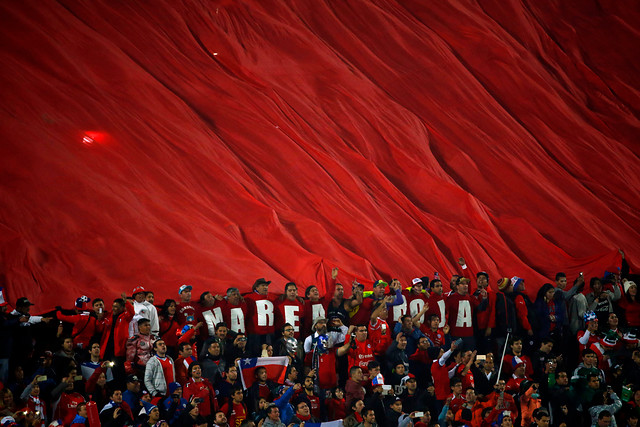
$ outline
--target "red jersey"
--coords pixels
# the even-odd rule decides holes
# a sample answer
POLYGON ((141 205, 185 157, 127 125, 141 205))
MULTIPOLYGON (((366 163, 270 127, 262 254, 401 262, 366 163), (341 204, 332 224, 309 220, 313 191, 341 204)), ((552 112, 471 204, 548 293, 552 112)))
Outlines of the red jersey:
POLYGON ((529 378, 533 378, 533 366, 531 361, 529 357, 525 355, 515 356, 510 354, 506 354, 504 358, 504 362, 503 367, 505 373, 509 375, 513 374, 514 369, 516 365, 520 363, 524 363, 525 367, 525 376, 529 378))
POLYGON ((246 406, 242 403, 237 404, 232 401, 223 405, 221 411, 225 413, 227 417, 228 421, 229 427, 239 427, 245 419, 247 419, 248 412, 246 406))
POLYGON ((100 346, 101 352, 99 357, 103 360, 113 328, 113 335, 114 355, 117 357, 125 357, 126 353, 126 346, 129 336, 129 324, 135 314, 132 303, 126 301, 125 306, 125 311, 121 313, 114 319, 112 313, 106 313, 102 320, 97 323, 97 331, 102 333, 102 337, 100 346))
POLYGON ((159 321, 159 333, 160 337, 164 340, 167 347, 171 347, 175 348, 178 344, 178 338, 176 332, 180 327, 177 320, 177 316, 169 317, 160 316, 159 321))
MULTIPOLYGON (((375 361, 374 350, 374 346, 369 338, 362 343, 356 339, 355 344, 356 348, 350 348, 348 352, 348 359, 349 369, 354 366, 360 367, 364 373, 368 373, 368 362, 375 361)), ((345 341, 345 343, 351 340, 350 334, 345 341)))
POLYGON ((223 316, 225 322, 231 330, 237 333, 246 333, 245 315, 248 311, 247 303, 243 301, 238 305, 233 305, 225 300, 225 304, 223 306, 223 316))
POLYGON ((448 373, 451 368, 446 364, 444 366, 440 366, 438 359, 435 359, 431 366, 431 373, 435 390, 435 395, 437 400, 446 400, 451 392, 449 375, 448 373))
POLYGON ((476 299, 467 295, 461 295, 456 292, 449 297, 446 302, 446 309, 448 313, 448 320, 450 328, 450 334, 454 337, 469 337, 474 335, 473 322, 474 312, 479 303, 476 299))
POLYGON ((199 405, 200 414, 205 417, 214 413, 218 408, 217 400, 215 398, 215 392, 211 384, 208 379, 202 377, 201 381, 197 381, 192 378, 188 381, 184 387, 183 397, 189 402, 192 395, 203 400, 199 405))
MULTIPOLYGON (((331 348, 324 354, 319 355, 318 371, 317 376, 320 389, 331 389, 337 386, 336 349, 337 348, 331 348)), ((305 354, 305 366, 311 366, 312 364, 313 351, 305 354)))
POLYGON ((273 294, 261 295, 255 292, 245 295, 245 300, 247 305, 246 324, 248 334, 257 334, 262 335, 273 334, 275 330, 275 312, 274 301, 278 298, 273 294))
POLYGON ((467 372, 466 375, 462 376, 462 372, 465 370, 465 365, 459 364, 456 369, 456 375, 461 378, 462 382, 463 392, 464 394, 468 388, 475 388, 474 377, 470 368, 467 372))
POLYGON ((425 315, 425 319, 434 314, 438 315, 440 319, 439 328, 443 328, 446 323, 446 301, 444 295, 439 295, 435 293, 432 293, 429 302, 429 308, 425 315))
MULTIPOLYGON (((413 317, 417 315, 422 310, 429 299, 428 295, 422 291, 420 294, 407 290, 402 291, 403 299, 403 303, 399 305, 393 306, 390 312, 391 321, 389 322, 393 327, 400 319, 403 315, 408 314, 413 317)), ((421 323, 425 321, 426 316, 424 315, 420 318, 421 323)))
MULTIPOLYGON (((302 321, 301 317, 303 316, 305 304, 297 299, 293 301, 286 299, 282 301, 278 301, 275 306, 275 324, 276 330, 280 330, 286 322, 292 325, 294 329, 294 335, 296 339, 300 339, 301 335, 301 327, 302 321)), ((306 334, 305 337, 310 334, 306 334)))
POLYGON ((188 302, 181 302, 177 304, 176 311, 176 316, 177 320, 180 325, 190 324, 195 326, 197 323, 197 311, 195 302, 190 301, 188 302))
POLYGON ((223 309, 226 304, 226 301, 218 301, 216 300, 213 306, 205 307, 200 305, 198 308, 197 320, 203 322, 206 328, 200 328, 200 335, 203 339, 211 336, 215 336, 215 326, 219 323, 224 322, 223 309))
POLYGON ((377 318, 374 324, 369 323, 368 330, 368 339, 372 342, 374 349, 374 353, 379 356, 384 355, 387 349, 392 342, 391 331, 387 322, 379 318, 377 318))
POLYGON ((170 383, 175 382, 174 373, 174 362, 170 357, 166 357, 162 358, 157 355, 155 356, 160 363, 162 367, 163 372, 165 381, 167 385, 167 390, 170 383))
POLYGON ((431 328, 421 324, 420 327, 421 332, 431 341, 434 347, 440 347, 444 346, 445 342, 445 334, 442 328, 437 329, 436 331, 432 331, 431 328))
POLYGON ((189 366, 195 361, 196 361, 196 357, 193 355, 185 359, 184 357, 180 356, 176 359, 175 364, 176 381, 183 386, 189 381, 188 370, 189 366))
MULTIPOLYGON (((586 331, 578 331, 577 336, 579 344, 580 355, 586 348, 590 348, 592 344, 599 342, 599 338, 598 338, 597 334, 590 334, 587 343, 583 345, 583 344, 579 342, 580 339, 584 336, 586 331)), ((581 355, 579 359, 582 359, 581 355)))
POLYGON ((337 281, 336 279, 329 279, 328 286, 324 295, 314 302, 308 299, 305 301, 302 319, 302 325, 301 336, 306 337, 312 333, 312 327, 313 319, 320 317, 327 317, 326 314, 328 306, 332 299, 334 294, 337 281))
POLYGON ((67 426, 71 424, 77 413, 77 409, 78 404, 86 402, 84 398, 81 394, 73 392, 71 393, 63 392, 57 405, 54 414, 54 418, 62 421, 62 425, 67 426))
POLYGON ((466 400, 464 396, 460 395, 456 396, 455 394, 451 394, 450 397, 451 397, 451 401, 449 407, 453 413, 455 415, 460 408, 466 403, 466 400))
POLYGON ((74 315, 65 315, 58 311, 56 311, 56 319, 68 322, 73 324, 72 336, 74 345, 87 350, 89 347, 89 342, 96 332, 96 324, 97 318, 89 312, 84 312, 74 315))

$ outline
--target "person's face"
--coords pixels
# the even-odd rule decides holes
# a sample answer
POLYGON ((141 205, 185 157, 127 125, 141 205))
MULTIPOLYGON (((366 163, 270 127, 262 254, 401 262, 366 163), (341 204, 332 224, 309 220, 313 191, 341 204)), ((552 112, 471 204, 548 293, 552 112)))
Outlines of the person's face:
POLYGON ((413 379, 409 379, 406 383, 407 389, 413 392, 414 391, 417 389, 417 384, 416 380, 412 378, 413 379))
POLYGON ((472 356, 472 352, 470 351, 466 351, 463 355, 463 359, 462 359, 464 364, 468 363, 472 356))
POLYGON ((144 301, 145 301, 146 295, 144 292, 139 292, 134 295, 134 299, 135 301, 140 303, 144 301))
POLYGON ((551 352, 553 348, 553 342, 549 342, 541 344, 541 350, 547 354, 551 352))
POLYGON ((521 352, 523 347, 522 342, 523 341, 516 341, 511 345, 512 351, 514 354, 519 355, 521 352))
POLYGON ((326 333, 327 329, 327 323, 325 320, 321 320, 316 323, 315 328, 316 332, 320 333, 318 334, 322 334, 326 333))
POLYGON ((200 365, 194 365, 192 369, 192 377, 196 379, 197 379, 201 378, 202 374, 202 370, 200 365))
POLYGON ((437 316, 433 316, 430 322, 430 327, 433 331, 437 330, 440 322, 440 318, 437 316))
POLYGON ((366 415, 365 420, 365 422, 371 424, 375 423, 375 413, 373 410, 369 410, 366 415))
POLYGON ((367 336, 367 328, 364 326, 359 326, 356 331, 356 339, 361 342, 363 342, 366 340, 367 336))
POLYGON ((115 315, 117 315, 121 313, 123 309, 123 308, 119 303, 115 302, 112 305, 112 313, 115 315))
POLYGON ((121 403, 122 401, 122 393, 120 390, 116 390, 112 393, 111 398, 115 403, 121 403))
POLYGON ((402 321, 402 328, 406 330, 412 329, 412 319, 409 317, 404 317, 402 321))
POLYGON ((596 281, 594 281, 592 290, 593 288, 594 293, 599 294, 602 290, 602 283, 598 280, 596 281))
POLYGON ((385 286, 383 285, 377 285, 373 290, 374 297, 377 299, 379 299, 383 297, 385 292, 385 286))
POLYGON ((145 393, 141 398, 141 400, 146 402, 149 403, 151 402, 151 395, 147 393, 145 393))
POLYGON ((594 367, 597 362, 597 356, 594 354, 588 354, 583 357, 583 361, 586 367, 594 367))
POLYGON ((499 380, 497 384, 497 388, 498 392, 504 392, 505 390, 506 384, 504 380, 499 380))
POLYGON ((406 348, 407 344, 407 338, 403 336, 398 340, 397 347, 397 348, 403 350, 406 348))
POLYGON ((555 293, 555 289, 551 288, 545 293, 545 297, 547 301, 552 301, 555 293))
POLYGON ((91 349, 90 352, 91 356, 98 357, 100 354, 100 345, 99 343, 95 343, 91 345, 91 349))
POLYGON ((418 342, 418 348, 421 350, 425 350, 429 348, 429 343, 427 338, 423 337, 421 337, 418 342))
POLYGON ((260 410, 264 410, 268 407, 269 403, 266 399, 262 398, 260 398, 259 402, 259 406, 260 410))
POLYGON ((354 371, 352 377, 353 380, 357 382, 362 381, 363 377, 363 373, 361 369, 357 369, 355 370, 354 371))
POLYGON ((488 356, 484 363, 484 369, 486 372, 490 372, 494 367, 494 362, 493 358, 489 357, 488 356))
POLYGON ((274 351, 272 346, 270 344, 267 348, 267 353, 268 357, 273 357, 274 351))
POLYGON ((190 289, 186 289, 182 291, 180 295, 181 299, 181 301, 185 302, 189 302, 191 299, 192 295, 192 291, 190 289))
POLYGON ((218 412, 215 416, 215 424, 220 425, 224 425, 227 423, 227 419, 226 415, 222 412, 218 412))
POLYGON ((192 356, 193 352, 192 346, 190 345, 185 345, 180 353, 181 356, 185 358, 192 356))
POLYGON ((597 377, 593 377, 589 380, 588 385, 589 387, 593 389, 598 389, 600 386, 600 381, 597 377))
POLYGON ((93 305, 93 309, 96 314, 100 311, 104 311, 104 302, 102 301, 95 301, 93 305))
POLYGON ((156 342, 155 350, 156 348, 156 353, 162 357, 166 354, 167 348, 165 342, 161 340, 160 340, 156 342))
POLYGON ((192 407, 192 408, 189 412, 189 413, 192 418, 196 418, 199 414, 199 407, 196 403, 196 405, 192 407))
POLYGON ((312 378, 308 377, 306 377, 304 381, 304 385, 305 389, 310 390, 312 390, 314 386, 314 383, 312 378))
POLYGON ((488 284, 488 281, 486 277, 487 276, 481 275, 478 278, 477 276, 476 286, 479 290, 487 288, 488 284))
POLYGON ((290 338, 294 336, 294 328, 291 326, 286 326, 283 330, 283 334, 284 338, 290 338))
POLYGON ((361 412, 364 407, 365 406, 363 401, 362 400, 358 400, 355 404, 355 408, 356 412, 361 413, 361 412))
POLYGON ((156 407, 152 409, 149 415, 151 420, 157 421, 158 419, 159 421, 159 409, 156 407))
POLYGON ((259 371, 258 375, 258 379, 263 382, 267 380, 267 374, 266 370, 263 369, 259 371))
POLYGON ((380 367, 377 367, 369 369, 369 376, 370 378, 374 378, 376 376, 380 373, 380 367))
POLYGON ((587 324, 587 328, 591 331, 597 331, 599 327, 599 321, 598 319, 594 319, 587 324))
POLYGON ((342 389, 336 389, 334 394, 337 399, 342 399, 344 397, 344 393, 342 389))
POLYGON ((611 329, 613 329, 617 328, 619 321, 618 316, 614 313, 610 313, 608 320, 609 325, 611 329))
POLYGON ((88 417, 86 405, 83 405, 79 407, 78 411, 78 415, 79 415, 82 417, 86 418, 88 417))
MULTIPOLYGON (((233 400, 237 402, 241 402, 243 399, 243 394, 242 390, 237 390, 233 393, 232 398, 233 400)), ((265 372, 265 376, 266 378, 266 374, 265 372)))
POLYGON ((469 287, 467 282, 465 281, 461 282, 460 282, 457 288, 457 292, 461 295, 467 295, 468 293, 468 289, 469 287))
POLYGON ((63 343, 63 351, 67 352, 71 352, 73 349, 73 340, 70 338, 66 338, 63 343))
POLYGON ((40 386, 37 384, 36 384, 32 386, 31 393, 32 396, 39 396, 40 392, 40 386))
POLYGON ((396 365, 394 369, 395 373, 399 375, 404 375, 405 373, 405 367, 403 363, 400 363, 396 365))
POLYGON ((436 281, 431 288, 433 293, 437 294, 438 295, 442 295, 443 291, 443 287, 441 281, 436 281))
POLYGON ((628 290, 628 294, 633 297, 635 297, 637 294, 637 285, 631 285, 628 290))
POLYGON ((476 399, 476 395, 474 390, 472 389, 468 389, 465 395, 467 402, 471 403, 475 403, 476 399))
POLYGON ((511 427, 514 425, 510 416, 505 416, 503 419, 501 426, 502 427, 511 427))
POLYGON ((305 417, 309 416, 310 412, 309 407, 306 402, 302 402, 297 405, 297 412, 304 417, 305 417))
POLYGON ((298 373, 297 369, 295 367, 291 367, 288 377, 291 381, 295 382, 296 378, 297 380, 298 373))
POLYGON ((146 296, 146 301, 150 303, 150 304, 154 304, 154 300, 155 300, 153 292, 148 292, 146 296))
POLYGON ((139 325, 139 331, 141 335, 149 335, 151 330, 151 326, 149 322, 146 322, 139 325))
POLYGON ((399 401, 399 400, 390 405, 392 409, 393 410, 397 412, 402 412, 402 401, 399 401))
POLYGON ((546 415, 543 415, 537 422, 538 426, 541 427, 549 427, 550 419, 550 417, 546 415))
POLYGON ((320 294, 317 288, 318 287, 312 286, 310 289, 308 294, 311 301, 318 301, 320 297, 320 294))
POLYGON ((628 427, 636 427, 638 426, 638 422, 639 420, 637 415, 632 415, 627 421, 628 427))
POLYGON ((334 298, 341 299, 344 297, 344 288, 342 285, 338 284, 337 284, 334 291, 334 298))
POLYGON ((557 280, 556 281, 556 285, 559 289, 563 290, 566 288, 567 284, 567 278, 565 277, 561 277, 557 280))
POLYGON ((100 386, 104 386, 106 383, 106 375, 103 373, 101 373, 98 378, 97 383, 100 386))
POLYGON ((140 381, 132 381, 134 382, 129 382, 127 383, 127 387, 131 392, 138 393, 140 390, 140 381))
POLYGON ((211 355, 215 356, 219 356, 220 354, 220 346, 218 342, 212 342, 210 345, 208 350, 211 355))
POLYGON ((450 283, 450 289, 454 291, 456 290, 456 283, 458 279, 461 276, 457 275, 453 275, 451 278, 450 283))
POLYGON ((557 375, 556 379, 556 383, 561 386, 565 386, 568 385, 568 374, 565 372, 561 372, 557 375))
POLYGON ((237 379, 238 375, 238 373, 237 368, 233 367, 230 367, 227 373, 227 377, 229 380, 234 381, 237 379))
POLYGON ((463 383, 459 382, 452 386, 452 390, 454 394, 459 395, 462 393, 462 384, 463 383))
POLYGON ((278 407, 272 407, 268 415, 269 418, 273 421, 279 421, 280 419, 280 413, 278 407))
POLYGON ((298 292, 296 287, 291 285, 287 287, 286 294, 286 298, 291 301, 295 301, 298 295, 298 292))
POLYGON ((260 283, 256 288, 257 293, 261 295, 267 295, 268 291, 268 287, 269 285, 265 283, 260 283))
POLYGON ((239 291, 233 291, 229 293, 228 292, 227 298, 229 303, 233 305, 239 305, 241 301, 241 296, 239 291))
POLYGON ((518 366, 514 371, 514 375, 519 378, 523 378, 524 376, 525 368, 522 366, 518 366))
POLYGON ((171 302, 167 308, 167 310, 168 314, 173 315, 175 315, 176 311, 176 304, 172 302, 172 304, 171 302))
POLYGON ((225 326, 220 326, 216 331, 216 336, 221 339, 224 340, 225 340, 228 334, 228 328, 225 326))
POLYGON ((422 292, 423 288, 423 283, 421 282, 417 283, 412 285, 412 289, 414 293, 419 294, 422 292))

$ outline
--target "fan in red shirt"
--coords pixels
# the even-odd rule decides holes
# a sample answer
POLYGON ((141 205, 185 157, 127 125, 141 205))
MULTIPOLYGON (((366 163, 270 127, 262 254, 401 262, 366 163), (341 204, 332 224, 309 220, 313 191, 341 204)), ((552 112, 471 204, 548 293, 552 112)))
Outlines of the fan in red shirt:
POLYGON ((302 323, 301 336, 305 337, 312 333, 312 327, 313 319, 321 317, 327 318, 327 313, 328 306, 334 296, 336 286, 337 282, 338 268, 333 268, 331 274, 331 279, 323 297, 320 294, 317 287, 313 285, 309 286, 305 291, 305 299, 304 310, 302 318, 302 323))
MULTIPOLYGON (((65 389, 60 394, 56 406, 54 403, 55 409, 54 415, 55 419, 61 420, 65 426, 71 424, 77 413, 76 408, 80 403, 84 403, 85 399, 81 394, 74 391, 75 376, 77 375, 76 369, 70 369, 68 375, 63 380, 67 385, 65 389)), ((52 395, 54 401, 58 396, 52 395)))
POLYGON ((60 320, 74 324, 72 334, 74 345, 82 349, 88 349, 90 341, 96 331, 96 323, 102 320, 104 315, 104 301, 98 298, 93 301, 93 311, 77 311, 84 308, 90 300, 88 297, 84 296, 77 299, 75 305, 75 310, 76 314, 72 315, 63 315, 60 311, 56 311, 56 317, 60 320))
POLYGON ((215 413, 218 409, 218 405, 215 391, 208 379, 202 377, 202 370, 201 366, 198 362, 194 362, 189 366, 188 373, 190 379, 184 386, 183 397, 189 401, 190 401, 192 396, 196 398, 200 399, 199 407, 200 415, 207 417, 215 413))
POLYGON ((439 328, 443 328, 446 323, 446 302, 445 297, 443 293, 443 286, 442 282, 438 279, 433 279, 430 284, 431 293, 429 300, 429 308, 426 313, 426 318, 434 314, 439 316, 440 322, 438 325, 439 328))
POLYGON ((424 290, 422 278, 414 278, 412 281, 412 286, 402 291, 402 296, 403 300, 402 304, 393 307, 392 318, 390 324, 393 328, 403 315, 408 314, 413 318, 419 313, 423 312, 419 320, 423 323, 425 318, 423 310, 429 299, 429 295, 424 290))
POLYGON ((247 419, 249 414, 247 407, 244 402, 244 397, 242 387, 238 387, 233 390, 231 395, 232 399, 230 402, 224 404, 221 409, 227 416, 229 427, 239 427, 243 421, 247 419))
POLYGON ((234 333, 246 333, 245 313, 249 312, 247 304, 237 288, 232 287, 227 289, 227 295, 223 309, 224 321, 234 333))
POLYGON ((373 345, 375 355, 379 356, 383 356, 392 341, 392 331, 386 321, 388 314, 388 310, 385 302, 379 302, 374 308, 368 328, 368 336, 373 345))
POLYGON ((456 351, 457 347, 456 342, 453 342, 449 350, 445 352, 441 347, 438 359, 434 360, 431 366, 431 373, 435 390, 435 397, 442 405, 449 395, 450 391, 450 379, 454 376, 457 364, 451 366, 452 362, 449 362, 450 357, 456 351))
POLYGON ((122 299, 117 299, 113 302, 111 315, 107 313, 101 321, 97 322, 96 329, 102 334, 100 359, 111 359, 115 357, 124 358, 126 351, 126 344, 129 337, 129 324, 135 313, 132 302, 126 299, 126 294, 122 293, 122 299))
POLYGON ((484 310, 486 308, 487 294, 486 290, 481 290, 482 304, 475 298, 468 295, 469 278, 462 277, 458 279, 455 293, 448 297, 446 304, 446 309, 448 313, 448 324, 450 327, 450 333, 453 338, 462 338, 464 349, 470 349, 475 348, 475 342, 473 322, 476 309, 484 310))
POLYGON ((366 325, 359 325, 357 326, 351 325, 343 346, 337 349, 337 355, 342 356, 348 353, 348 361, 349 369, 354 366, 360 367, 366 374, 368 371, 368 363, 375 360, 374 351, 374 343, 367 338, 368 333, 366 325), (355 339, 353 333, 355 330, 355 339))
POLYGON ((520 363, 524 363, 525 369, 525 375, 530 379, 533 375, 533 365, 529 357, 522 353, 523 345, 522 339, 518 337, 513 337, 510 342, 511 354, 506 354, 504 358, 503 371, 504 369, 505 374, 510 375, 514 372, 516 365, 520 363))
POLYGON ((477 288, 473 295, 476 299, 481 298, 481 291, 486 289, 487 297, 487 304, 486 309, 477 311, 476 316, 476 342, 481 353, 486 353, 492 351, 491 336, 492 330, 496 325, 496 316, 495 312, 496 308, 496 294, 488 288, 489 275, 485 272, 482 271, 477 273, 476 280, 476 284, 477 288))
MULTIPOLYGON (((294 329, 294 337, 299 340, 301 336, 301 329, 302 317, 305 305, 303 300, 298 297, 298 292, 297 285, 292 282, 288 282, 285 286, 284 294, 281 297, 275 304, 275 325, 276 329, 281 330, 286 323, 290 324, 294 329)), ((307 333, 303 336, 306 337, 307 333)))
POLYGON ((268 292, 270 282, 263 278, 258 278, 252 286, 253 292, 248 294, 244 297, 247 304, 246 325, 247 326, 249 351, 255 355, 259 355, 261 350, 262 345, 270 345, 275 331, 275 317, 274 306, 277 296, 268 292))
POLYGON ((579 343, 579 347, 580 353, 591 346, 599 341, 598 333, 599 325, 599 321, 594 311, 587 311, 584 315, 584 320, 587 327, 585 331, 578 331, 577 338, 579 343))
POLYGON ((177 306, 177 312, 176 314, 178 322, 181 325, 190 324, 195 326, 197 323, 197 311, 196 306, 191 300, 192 286, 188 285, 181 285, 179 288, 179 295, 181 300, 177 306))
POLYGON ((197 318, 198 322, 202 322, 207 328, 200 328, 200 337, 203 341, 210 337, 215 336, 216 329, 216 325, 224 322, 223 311, 226 303, 220 295, 214 295, 208 291, 204 291, 199 298, 199 303, 196 308, 197 318))

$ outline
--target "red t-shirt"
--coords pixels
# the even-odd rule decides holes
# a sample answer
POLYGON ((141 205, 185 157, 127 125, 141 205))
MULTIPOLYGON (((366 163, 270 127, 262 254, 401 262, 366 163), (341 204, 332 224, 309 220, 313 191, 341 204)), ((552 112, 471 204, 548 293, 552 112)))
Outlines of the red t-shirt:
POLYGON ((446 400, 451 392, 450 383, 450 379, 448 375, 449 370, 451 369, 450 365, 445 364, 444 366, 440 366, 438 359, 435 359, 431 366, 431 373, 435 390, 435 395, 437 400, 446 400))
POLYGON ((216 300, 213 306, 209 307, 198 305, 197 310, 197 322, 203 322, 205 327, 200 328, 200 338, 205 339, 215 335, 215 325, 224 321, 224 307, 226 304, 226 300, 218 301, 216 300))
POLYGON ((431 328, 425 325, 421 324, 420 329, 423 333, 423 334, 429 338, 433 344, 434 347, 442 347, 445 343, 445 334, 442 328, 437 329, 435 332, 431 330, 431 328))
POLYGON ((246 333, 245 313, 249 312, 247 304, 244 300, 238 305, 233 305, 226 301, 222 307, 224 320, 225 322, 231 330, 237 333, 246 333))
POLYGON ((227 414, 228 421, 229 427, 239 427, 244 420, 247 419, 247 409, 243 403, 238 404, 231 402, 223 405, 221 411, 227 414), (230 409, 229 405, 233 405, 230 409))
POLYGON ((442 328, 446 323, 446 300, 444 295, 439 295, 435 293, 432 293, 429 300, 429 308, 425 316, 425 322, 432 314, 437 314, 440 319, 440 323, 437 327, 442 328))
POLYGON ((164 376, 167 386, 168 391, 168 384, 175 382, 174 373, 174 362, 170 357, 166 357, 162 358, 156 355, 156 356, 161 364, 164 376))
MULTIPOLYGON (((277 302, 275 306, 275 326, 276 330, 280 330, 286 322, 292 325, 294 329, 294 335, 297 340, 301 337, 301 332, 302 318, 304 311, 305 304, 296 299, 293 301, 287 299, 277 302)), ((309 334, 305 334, 304 338, 309 334)))
POLYGON ((387 322, 377 317, 375 324, 373 325, 369 324, 368 329, 369 330, 368 339, 372 342, 374 349, 374 353, 379 356, 384 354, 391 343, 392 342, 391 331, 387 322))
POLYGON ((373 304, 377 301, 371 296, 364 298, 362 303, 358 306, 353 309, 350 314, 351 317, 350 322, 351 325, 366 325, 369 323, 372 311, 373 304))
POLYGON ((191 301, 186 303, 182 302, 177 304, 176 311, 176 317, 179 324, 183 326, 186 324, 190 324, 195 326, 197 323, 197 316, 198 312, 196 307, 196 303, 191 301))
POLYGON ((200 414, 205 417, 214 413, 217 408, 217 401, 215 398, 215 392, 211 384, 208 379, 204 378, 200 381, 195 381, 193 378, 188 381, 184 387, 183 397, 189 401, 192 396, 203 399, 199 406, 200 414))
POLYGON ((450 334, 454 337, 469 337, 474 335, 473 322, 474 312, 479 302, 474 298, 467 295, 461 295, 458 293, 454 293, 446 300, 446 309, 448 313, 448 323, 450 327, 450 334))
POLYGON ((270 293, 264 296, 254 292, 244 296, 247 306, 247 313, 245 317, 247 330, 248 334, 257 334, 262 335, 273 334, 275 330, 275 311, 274 302, 278 297, 270 293))
MULTIPOLYGON (((369 338, 363 342, 361 342, 356 339, 355 342, 356 348, 350 348, 348 352, 348 357, 349 369, 354 366, 362 368, 363 372, 366 373, 368 372, 368 363, 375 360, 374 351, 374 346, 369 338)), ((349 335, 345 341, 346 342, 350 342, 351 336, 349 335)))
POLYGON ((63 392, 61 396, 55 411, 54 414, 55 419, 61 420, 64 426, 70 425, 77 413, 76 409, 79 404, 85 402, 84 397, 78 393, 73 392, 69 393, 63 392))

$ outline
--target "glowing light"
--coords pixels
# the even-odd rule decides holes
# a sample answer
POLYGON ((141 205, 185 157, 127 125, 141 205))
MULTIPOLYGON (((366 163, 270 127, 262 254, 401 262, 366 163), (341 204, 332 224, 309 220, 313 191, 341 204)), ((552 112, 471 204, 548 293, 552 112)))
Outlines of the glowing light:
POLYGON ((82 140, 82 142, 86 145, 92 145, 95 141, 95 140, 87 135, 85 135, 82 140))
POLYGON ((216 52, 214 52, 213 55, 216 56, 219 54, 216 52))

